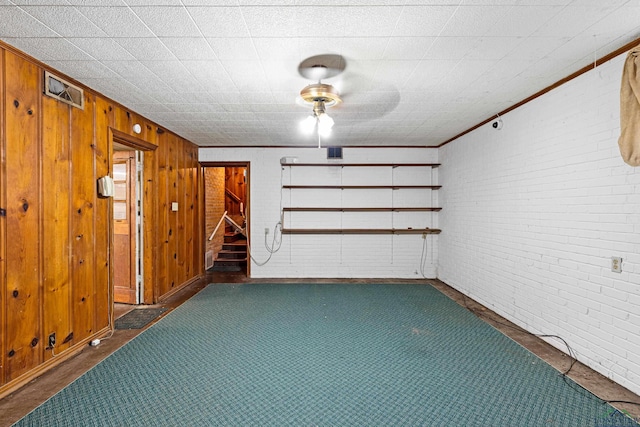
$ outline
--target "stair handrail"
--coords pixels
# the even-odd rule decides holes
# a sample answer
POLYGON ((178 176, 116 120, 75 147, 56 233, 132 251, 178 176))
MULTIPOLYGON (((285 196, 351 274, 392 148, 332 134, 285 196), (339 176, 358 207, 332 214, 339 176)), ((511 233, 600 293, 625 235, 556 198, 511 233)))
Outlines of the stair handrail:
POLYGON ((231 218, 227 215, 227 211, 225 211, 220 219, 213 232, 208 239, 210 242, 214 237, 215 235, 223 221, 226 221, 232 225, 236 230, 238 232, 246 236, 246 231, 243 227, 239 225, 231 218))
POLYGON ((227 215, 227 211, 225 211, 221 217, 215 228, 213 232, 208 239, 210 241, 213 239, 221 224, 224 220, 227 215))
POLYGON ((237 231, 246 236, 245 231, 245 229, 239 225, 231 218, 225 213, 224 218, 226 221, 236 228, 236 232, 237 231))

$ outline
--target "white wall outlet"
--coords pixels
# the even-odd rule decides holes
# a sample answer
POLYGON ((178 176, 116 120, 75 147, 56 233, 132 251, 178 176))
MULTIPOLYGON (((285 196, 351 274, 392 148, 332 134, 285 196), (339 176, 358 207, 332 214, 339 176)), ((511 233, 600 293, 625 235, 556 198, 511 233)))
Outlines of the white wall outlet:
POLYGON ((622 271, 622 258, 620 257, 611 257, 611 271, 614 272, 621 273, 622 271))
POLYGON ((264 231, 265 235, 269 234, 269 230, 270 232, 269 228, 265 228, 264 231))
POLYGON ((171 209, 173 212, 177 212, 178 210, 178 202, 172 202, 171 205, 171 209))

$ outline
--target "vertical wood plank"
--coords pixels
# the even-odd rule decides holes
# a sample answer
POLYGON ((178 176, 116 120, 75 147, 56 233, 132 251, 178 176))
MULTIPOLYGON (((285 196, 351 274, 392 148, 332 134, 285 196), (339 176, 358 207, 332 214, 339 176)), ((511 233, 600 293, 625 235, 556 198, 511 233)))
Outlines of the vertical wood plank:
POLYGON ((158 202, 156 219, 157 229, 157 245, 156 279, 156 285, 154 288, 155 297, 158 298, 167 292, 169 285, 168 267, 169 247, 169 229, 168 216, 169 212, 168 191, 169 174, 168 161, 168 144, 169 134, 165 133, 158 137, 157 161, 158 163, 157 201, 158 202))
POLYGON ((73 341, 77 342, 90 336, 93 331, 94 305, 94 268, 95 264, 93 243, 94 239, 94 198, 96 190, 96 178, 94 174, 93 128, 94 124, 94 99, 92 95, 85 92, 85 105, 84 110, 72 109, 71 128, 72 188, 71 222, 72 236, 71 247, 72 251, 71 258, 72 273, 73 341))
POLYGON ((174 135, 170 135, 168 139, 168 151, 167 155, 168 169, 168 203, 169 211, 168 256, 168 282, 169 288, 166 290, 169 291, 180 284, 178 281, 178 266, 177 259, 178 245, 177 241, 178 213, 171 210, 171 202, 178 202, 178 173, 177 169, 178 165, 177 158, 178 158, 177 151, 178 138, 174 135))
POLYGON ((185 196, 185 237, 186 243, 185 248, 186 252, 184 256, 185 262, 185 274, 187 280, 195 276, 194 265, 194 224, 193 219, 195 212, 194 208, 195 204, 194 196, 195 196, 193 185, 194 185, 193 168, 193 148, 191 144, 185 141, 185 184, 185 188, 184 192, 185 196))
POLYGON ((187 194, 186 181, 186 163, 185 158, 188 147, 187 142, 180 138, 177 141, 177 147, 176 151, 177 159, 177 192, 176 196, 179 203, 179 210, 176 215, 177 219, 177 243, 176 247, 177 259, 177 274, 176 287, 187 280, 186 269, 186 246, 188 238, 186 231, 186 221, 188 209, 190 202, 187 194))
MULTIPOLYGON (((156 225, 157 203, 156 197, 158 180, 157 173, 157 152, 154 150, 144 151, 143 188, 143 250, 144 256, 143 269, 144 291, 142 297, 144 303, 149 304, 155 303, 157 297, 154 291, 154 285, 156 281, 156 271, 157 259, 155 255, 158 249, 157 240, 157 229, 156 225)), ((146 140, 156 145, 158 136, 154 128, 148 126, 146 140)))
MULTIPOLYGON (((6 216, 0 214, 0 385, 5 384, 5 370, 7 354, 6 339, 5 310, 6 300, 5 296, 6 286, 6 216)), ((0 208, 6 209, 6 164, 5 160, 6 156, 5 110, 5 50, 0 48, 0 208)))
POLYGON ((6 289, 6 340, 7 346, 6 379, 10 381, 34 368, 42 361, 41 302, 41 289, 39 265, 39 247, 40 205, 39 188, 40 158, 39 135, 40 68, 6 51, 5 63, 6 177, 6 289))
POLYGON ((71 292, 70 273, 70 230, 69 226, 71 165, 70 158, 70 106, 49 97, 43 96, 42 103, 43 182, 46 183, 46 191, 43 191, 43 238, 42 242, 44 255, 43 274, 44 293, 43 298, 44 307, 43 332, 45 350, 45 360, 53 357, 54 350, 58 355, 71 345, 67 339, 72 331, 70 319, 71 303, 70 298, 71 292), (56 345, 50 348, 47 341, 50 334, 56 334, 56 345))
POLYGON ((196 274, 204 274, 204 242, 207 237, 205 232, 204 209, 204 183, 203 170, 199 163, 198 150, 197 146, 194 146, 195 156, 195 174, 196 178, 195 187, 195 197, 196 213, 194 217, 194 227, 196 239, 195 248, 195 255, 196 253, 195 262, 196 274))
MULTIPOLYGON (((110 285, 109 235, 111 226, 110 216, 111 204, 111 199, 99 197, 94 191, 94 230, 94 255, 95 259, 94 274, 94 298, 95 302, 94 315, 94 330, 98 331, 107 327, 110 321, 111 306, 110 285)), ((111 166, 111 151, 108 128, 111 120, 110 107, 109 103, 101 97, 96 97, 95 101, 94 152, 94 158, 95 178, 99 178, 110 174, 111 166)))
POLYGON ((200 179, 198 157, 198 149, 195 145, 192 147, 193 155, 192 163, 193 183, 193 199, 194 209, 192 221, 193 223, 193 232, 194 236, 193 251, 194 256, 193 271, 194 275, 199 275, 203 273, 202 267, 204 255, 204 251, 201 245, 204 240, 203 216, 201 216, 200 201, 200 179))

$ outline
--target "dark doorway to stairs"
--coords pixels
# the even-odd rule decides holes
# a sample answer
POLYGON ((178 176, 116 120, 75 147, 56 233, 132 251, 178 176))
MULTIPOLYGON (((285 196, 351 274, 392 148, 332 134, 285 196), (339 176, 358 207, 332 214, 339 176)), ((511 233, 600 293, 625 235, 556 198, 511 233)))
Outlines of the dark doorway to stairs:
POLYGON ((204 168, 205 186, 205 223, 207 234, 205 261, 205 266, 209 272, 225 271, 241 272, 248 276, 247 247, 249 199, 248 164, 216 164, 211 166, 207 164, 204 168))

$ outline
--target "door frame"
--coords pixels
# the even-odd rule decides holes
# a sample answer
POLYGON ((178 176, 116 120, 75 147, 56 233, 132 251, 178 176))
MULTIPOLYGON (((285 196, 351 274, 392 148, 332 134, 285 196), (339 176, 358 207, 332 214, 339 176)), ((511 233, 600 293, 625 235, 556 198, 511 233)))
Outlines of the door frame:
MULTIPOLYGON (((139 189, 141 178, 138 160, 144 156, 139 151, 124 147, 116 152, 115 147, 112 153, 112 172, 117 164, 125 165, 126 171, 126 194, 125 198, 126 208, 126 215, 125 219, 127 232, 127 240, 129 271, 126 281, 128 289, 122 289, 124 283, 115 283, 116 275, 114 271, 114 302, 121 302, 129 304, 140 304, 141 295, 144 290, 142 279, 144 272, 143 265, 139 262, 143 256, 140 237, 143 225, 142 216, 143 212, 140 201, 142 196, 139 189), (119 289, 121 293, 119 301, 115 301, 119 289), (126 303, 123 299, 127 299, 126 303)), ((112 218, 114 233, 114 270, 122 270, 124 260, 120 260, 116 263, 115 241, 116 236, 122 235, 124 226, 121 219, 116 219, 114 210, 112 210, 112 218)), ((122 199, 116 200, 114 194, 112 204, 121 203, 122 199)), ((121 274, 120 278, 123 282, 126 278, 121 274)))
MULTIPOLYGON (((146 214, 153 214, 157 205, 157 188, 151 184, 145 192, 145 185, 141 181, 140 188, 143 205, 141 218, 142 228, 140 235, 141 242, 137 242, 139 247, 141 266, 141 287, 138 291, 140 304, 152 304, 156 302, 157 296, 153 275, 155 268, 145 269, 144 247, 154 247, 156 239, 152 221, 143 219, 146 214), (152 241, 148 241, 148 236, 152 236, 152 241)), ((113 155, 115 143, 139 152, 142 156, 143 178, 147 180, 152 180, 154 176, 153 161, 148 161, 146 153, 152 152, 158 148, 156 145, 113 128, 109 127, 108 132, 109 156, 109 175, 113 177, 113 155)), ((114 226, 111 212, 113 202, 110 198, 109 217, 109 279, 110 309, 113 314, 114 296, 115 292, 113 279, 114 269, 114 226)))
MULTIPOLYGON (((251 161, 228 161, 224 162, 206 161, 204 162, 200 162, 201 175, 204 176, 203 168, 216 167, 220 168, 235 167, 242 167, 246 168, 246 204, 245 208, 246 214, 246 236, 248 244, 250 244, 251 228, 252 221, 251 220, 251 184, 250 186, 251 178, 251 161)), ((206 230, 206 199, 202 204, 203 208, 202 215, 202 231, 206 230)), ((249 251, 248 253, 246 273, 247 278, 251 278, 251 257, 249 251)), ((201 250, 202 250, 201 259, 204 260, 206 248, 206 244, 203 244, 201 250)), ((206 194, 204 186, 202 189, 202 195, 206 194)), ((203 178, 203 187, 205 184, 203 178)), ((206 236, 205 239, 209 237, 210 236, 206 236)))

